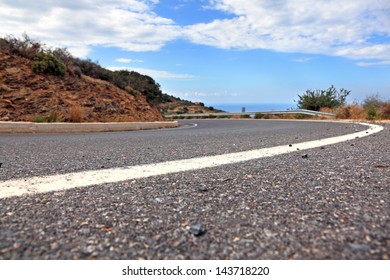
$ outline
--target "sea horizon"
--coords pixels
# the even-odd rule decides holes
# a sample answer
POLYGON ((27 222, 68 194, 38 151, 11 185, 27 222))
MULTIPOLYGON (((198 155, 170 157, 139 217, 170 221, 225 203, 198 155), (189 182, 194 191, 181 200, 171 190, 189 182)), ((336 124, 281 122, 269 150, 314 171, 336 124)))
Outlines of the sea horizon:
POLYGON ((207 106, 211 106, 215 109, 222 110, 231 113, 235 113, 242 112, 242 108, 245 107, 245 111, 248 112, 268 111, 279 110, 286 110, 293 109, 297 107, 296 104, 292 103, 284 103, 276 104, 266 103, 263 103, 259 104, 207 104, 207 106))

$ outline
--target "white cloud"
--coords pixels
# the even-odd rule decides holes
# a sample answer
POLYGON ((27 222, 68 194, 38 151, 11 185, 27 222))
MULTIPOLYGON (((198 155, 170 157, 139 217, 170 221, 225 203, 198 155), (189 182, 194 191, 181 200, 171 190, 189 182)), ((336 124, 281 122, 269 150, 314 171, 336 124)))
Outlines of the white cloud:
POLYGON ((90 52, 91 50, 91 48, 87 46, 73 46, 69 48, 68 49, 68 50, 73 56, 81 58, 86 58, 90 52))
POLYGON ((315 58, 309 57, 299 57, 301 58, 296 58, 292 60, 292 61, 300 63, 306 63, 314 59, 315 58))
POLYGON ((390 36, 390 1, 386 0, 373 1, 369 0, 290 0, 286 1, 250 0, 209 0, 209 7, 232 14, 234 18, 224 19, 217 19, 210 23, 202 23, 186 27, 186 37, 194 43, 205 44, 221 48, 252 49, 266 49, 284 52, 294 52, 342 56, 354 59, 378 58, 386 60, 390 58, 390 52, 385 44, 372 42, 371 39, 379 35, 386 38, 388 43, 390 36))
POLYGON ((131 63, 136 62, 141 63, 144 61, 137 59, 133 59, 123 58, 119 58, 115 60, 118 62, 123 63, 131 63))
POLYGON ((197 91, 191 92, 179 93, 178 92, 176 96, 181 96, 185 98, 192 99, 197 99, 205 97, 210 98, 217 98, 218 101, 221 98, 226 101, 227 100, 240 96, 238 93, 230 93, 226 90, 223 92, 201 92, 197 91))
POLYGON ((390 60, 384 60, 382 61, 365 62, 360 61, 362 62, 357 62, 356 65, 362 67, 378 66, 383 65, 390 65, 390 60))
POLYGON ((336 55, 345 56, 355 59, 362 59, 360 58, 369 59, 389 59, 390 61, 390 43, 388 44, 378 44, 367 46, 354 46, 342 47, 334 52, 336 55))
POLYGON ((160 16, 153 11, 154 5, 158 4, 160 0, 114 0, 110 1, 100 0, 58 1, 42 0, 27 1, 23 0, 2 0, 0 12, 0 35, 14 34, 18 36, 25 32, 30 36, 52 45, 68 46, 75 55, 87 56, 93 46, 118 47, 128 51, 158 51, 169 42, 178 39, 186 39, 194 43, 228 49, 265 49, 283 52, 291 52, 340 56, 356 60, 376 59, 386 61, 390 60, 390 0, 240 0, 203 0, 198 2, 201 6, 227 13, 226 19, 218 18, 211 22, 184 26, 179 26, 171 19, 160 16))
POLYGON ((134 51, 157 51, 168 42, 178 36, 179 28, 172 20, 161 17, 152 12, 151 6, 158 3, 158 0, 119 0, 109 1, 101 0, 91 1, 87 0, 71 1, 61 0, 57 1, 41 0, 28 1, 12 0, 4 0, 1 5, 0 14, 0 36, 11 34, 18 36, 25 32, 34 39, 38 39, 51 45, 59 45, 77 49, 90 47, 95 45, 120 47, 125 50, 134 51))
POLYGON ((158 70, 151 69, 132 67, 121 67, 113 66, 111 67, 105 67, 108 69, 112 71, 116 71, 123 70, 133 71, 137 72, 141 74, 150 76, 156 79, 193 79, 196 77, 195 76, 187 74, 171 73, 173 72, 158 70))

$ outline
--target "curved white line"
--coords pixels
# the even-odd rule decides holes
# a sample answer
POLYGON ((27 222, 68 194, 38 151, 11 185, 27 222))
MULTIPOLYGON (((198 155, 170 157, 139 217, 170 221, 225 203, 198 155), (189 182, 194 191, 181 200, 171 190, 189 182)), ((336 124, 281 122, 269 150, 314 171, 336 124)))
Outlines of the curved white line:
POLYGON ((99 170, 95 170, 48 176, 27 178, 5 181, 0 182, 0 198, 4 198, 25 195, 55 191, 61 191, 81 187, 111 183, 167 174, 175 173, 214 167, 262 158, 295 152, 297 149, 301 150, 305 150, 352 140, 358 137, 364 137, 382 131, 383 127, 378 125, 368 124, 360 123, 370 127, 366 130, 346 135, 317 140, 294 144, 292 147, 285 145, 248 151, 211 156, 180 160, 169 161, 160 163, 99 170))
MULTIPOLYGON (((198 126, 198 124, 194 123, 187 123, 183 125, 179 125, 178 127, 172 128, 167 128, 170 129, 178 130, 181 129, 187 129, 194 128, 198 126)), ((165 130, 167 130, 166 128, 165 130)))

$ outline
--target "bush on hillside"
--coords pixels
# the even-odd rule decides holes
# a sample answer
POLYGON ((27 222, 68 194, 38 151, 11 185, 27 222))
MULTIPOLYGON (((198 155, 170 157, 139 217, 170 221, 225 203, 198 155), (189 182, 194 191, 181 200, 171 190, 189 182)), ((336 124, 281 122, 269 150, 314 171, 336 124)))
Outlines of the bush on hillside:
POLYGON ((162 103, 172 103, 173 101, 173 97, 165 93, 163 93, 162 96, 162 103))
POLYGON ((48 53, 58 59, 67 66, 74 66, 75 64, 75 59, 71 54, 66 48, 57 48, 53 50, 48 50, 48 53))
POLYGON ((75 59, 75 64, 81 71, 85 75, 90 76, 94 78, 104 80, 109 82, 124 90, 129 86, 135 90, 139 91, 146 96, 148 102, 156 102, 158 103, 162 101, 164 97, 160 89, 160 85, 154 81, 154 79, 148 76, 132 71, 123 70, 115 71, 111 71, 100 66, 97 62, 93 62, 89 59, 83 60, 79 59, 75 59))
POLYGON ((41 52, 36 55, 35 59, 31 64, 32 70, 36 73, 41 73, 63 77, 66 73, 66 68, 64 64, 54 56, 41 52))
POLYGON ((0 49, 9 53, 19 55, 26 58, 31 59, 33 59, 38 53, 43 51, 44 47, 40 42, 32 40, 27 34, 23 34, 23 38, 19 39, 13 36, 9 35, 4 38, 1 38, 0 43, 0 49))
POLYGON ((154 81, 154 79, 146 75, 143 75, 134 71, 127 71, 124 70, 120 71, 115 71, 114 76, 121 75, 124 80, 130 85, 134 88, 143 93, 146 97, 149 103, 159 103, 163 100, 163 95, 159 84, 154 81))
POLYGON ((112 71, 111 71, 100 66, 98 62, 94 62, 90 59, 82 59, 74 58, 73 65, 77 66, 81 71, 84 75, 89 76, 96 79, 99 79, 107 81, 112 82, 112 71))

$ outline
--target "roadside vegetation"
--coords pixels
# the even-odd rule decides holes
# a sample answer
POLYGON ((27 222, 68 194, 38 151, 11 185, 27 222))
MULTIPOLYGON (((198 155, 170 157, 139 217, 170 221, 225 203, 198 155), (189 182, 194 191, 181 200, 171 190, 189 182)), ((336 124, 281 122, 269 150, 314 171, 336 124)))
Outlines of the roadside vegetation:
POLYGON ((45 122, 52 123, 57 122, 59 121, 58 114, 56 111, 51 111, 49 115, 45 116, 38 115, 34 117, 32 121, 37 123, 41 123, 45 122))
POLYGON ((299 109, 305 109, 309 110, 318 111, 322 108, 336 108, 344 106, 346 102, 346 97, 350 94, 350 90, 342 89, 338 90, 333 85, 327 89, 323 90, 318 89, 316 90, 307 90, 303 95, 298 95, 298 99, 297 104, 299 109))
POLYGON ((378 94, 373 94, 366 97, 362 103, 355 102, 351 104, 346 104, 346 97, 350 94, 350 90, 342 89, 338 90, 332 85, 331 87, 325 90, 308 90, 302 95, 298 95, 298 100, 296 101, 299 109, 304 109, 336 114, 336 117, 340 119, 367 120, 386 120, 390 119, 390 100, 385 100, 378 94))

